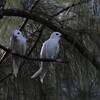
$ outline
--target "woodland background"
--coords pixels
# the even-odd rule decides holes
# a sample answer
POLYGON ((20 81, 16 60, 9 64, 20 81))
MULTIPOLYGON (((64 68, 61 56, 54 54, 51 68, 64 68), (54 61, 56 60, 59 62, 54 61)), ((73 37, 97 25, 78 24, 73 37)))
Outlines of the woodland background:
POLYGON ((99 100, 100 98, 100 30, 99 25, 100 27, 100 0, 0 0, 0 100, 99 100), (28 40, 27 54, 25 55, 28 57, 35 58, 39 58, 39 54, 42 44, 50 35, 53 31, 57 31, 61 32, 63 37, 60 42, 60 51, 59 58, 66 62, 66 63, 55 62, 54 67, 50 69, 45 78, 43 85, 39 80, 39 78, 35 79, 30 79, 30 76, 38 70, 39 66, 39 60, 31 60, 27 59, 22 64, 17 79, 14 79, 12 75, 12 63, 11 54, 9 50, 9 42, 11 34, 15 29, 20 29, 27 38, 28 40), (3 55, 6 53, 5 58, 3 55))

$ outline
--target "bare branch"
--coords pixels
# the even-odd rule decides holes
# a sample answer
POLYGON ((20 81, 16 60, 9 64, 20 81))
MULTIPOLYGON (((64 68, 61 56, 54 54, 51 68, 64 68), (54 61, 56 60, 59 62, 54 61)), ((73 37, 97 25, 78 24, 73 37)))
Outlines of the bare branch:
POLYGON ((58 14, 65 12, 63 11, 67 11, 71 8, 76 6, 81 5, 88 2, 88 1, 83 0, 85 1, 81 1, 79 2, 74 4, 74 2, 72 5, 62 9, 58 12, 53 15, 53 17, 60 15, 58 14))
POLYGON ((17 53, 13 53, 10 49, 8 49, 5 47, 1 45, 0 44, 0 48, 1 48, 5 51, 11 54, 12 55, 22 58, 26 60, 33 61, 37 61, 50 62, 55 62, 64 63, 64 62, 58 59, 53 59, 41 58, 30 58, 26 56, 21 55, 17 53))
POLYGON ((38 29, 39 34, 40 33, 37 39, 33 45, 28 53, 27 57, 28 56, 29 56, 37 44, 42 34, 43 28, 44 30, 44 25, 42 25, 39 31, 38 29))
MULTIPOLYGON (((20 28, 20 30, 21 32, 27 23, 29 19, 27 17, 24 22, 20 28)), ((35 8, 40 0, 37 0, 32 7, 31 6, 30 12, 35 8)))
POLYGON ((1 79, 0 78, 0 82, 2 82, 8 78, 13 74, 11 73, 8 74, 8 75, 1 79))

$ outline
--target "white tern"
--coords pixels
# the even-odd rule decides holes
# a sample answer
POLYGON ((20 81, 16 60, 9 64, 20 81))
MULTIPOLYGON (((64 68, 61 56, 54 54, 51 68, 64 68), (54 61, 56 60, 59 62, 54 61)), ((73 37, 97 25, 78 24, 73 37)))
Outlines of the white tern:
MULTIPOLYGON (((48 40, 45 41, 42 46, 40 54, 40 58, 43 58, 54 59, 58 56, 59 50, 59 42, 61 35, 61 33, 57 32, 53 32, 48 40)), ((39 70, 34 74, 30 77, 33 78, 35 78, 40 75, 40 80, 43 84, 43 80, 47 71, 48 64, 47 66, 48 62, 41 62, 39 70)))
MULTIPOLYGON (((16 53, 21 55, 25 55, 26 51, 26 38, 24 37, 23 36, 21 31, 17 30, 15 30, 12 35, 10 39, 10 47, 13 53, 16 53)), ((13 69, 13 73, 16 78, 18 73, 18 72, 20 64, 21 64, 22 60, 22 58, 18 57, 17 57, 13 55, 12 57, 13 69)))

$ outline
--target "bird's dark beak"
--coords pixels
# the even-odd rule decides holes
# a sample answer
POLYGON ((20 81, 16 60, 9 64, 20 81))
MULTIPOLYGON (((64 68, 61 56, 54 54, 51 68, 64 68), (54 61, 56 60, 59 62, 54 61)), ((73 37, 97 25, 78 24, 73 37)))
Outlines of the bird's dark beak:
POLYGON ((13 37, 16 41, 17 37, 17 36, 13 35, 13 37))

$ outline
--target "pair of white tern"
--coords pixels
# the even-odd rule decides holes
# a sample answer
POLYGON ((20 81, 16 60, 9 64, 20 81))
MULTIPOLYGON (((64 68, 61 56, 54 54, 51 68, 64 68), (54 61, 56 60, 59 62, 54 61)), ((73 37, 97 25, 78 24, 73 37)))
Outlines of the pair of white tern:
MULTIPOLYGON (((40 54, 40 58, 46 58, 55 59, 57 56, 59 52, 59 42, 61 35, 61 33, 59 32, 53 32, 48 40, 45 41, 42 46, 40 54)), ((17 53, 21 55, 25 55, 26 51, 27 41, 26 43, 27 39, 21 34, 23 33, 19 30, 15 30, 12 35, 10 41, 10 45, 12 52, 17 53)), ((22 60, 22 58, 14 56, 12 56, 13 69, 13 73, 16 78, 18 73, 18 72, 20 64, 21 64, 22 60)), ((35 78, 41 74, 42 76, 43 68, 43 63, 45 63, 41 61, 39 70, 37 72, 31 76, 31 78, 35 78)))

